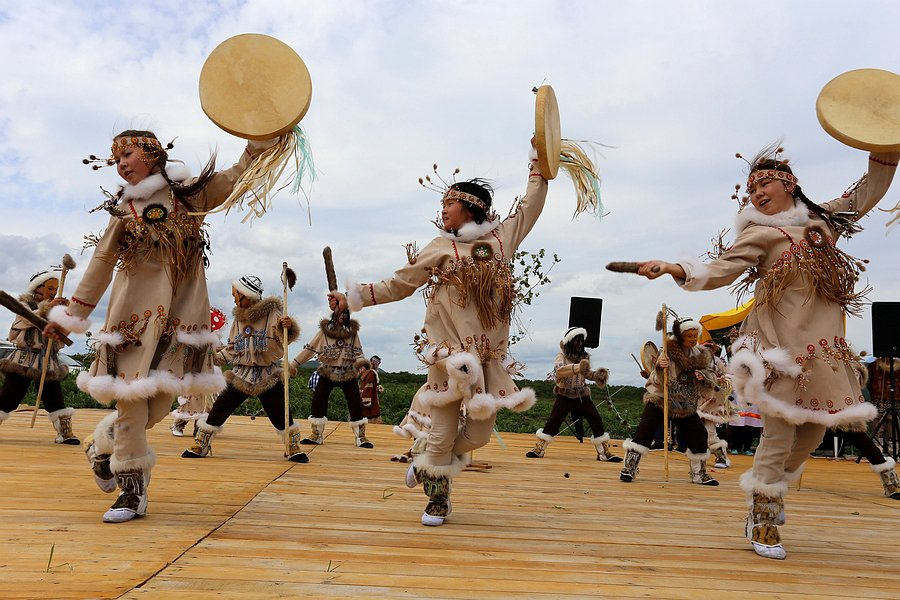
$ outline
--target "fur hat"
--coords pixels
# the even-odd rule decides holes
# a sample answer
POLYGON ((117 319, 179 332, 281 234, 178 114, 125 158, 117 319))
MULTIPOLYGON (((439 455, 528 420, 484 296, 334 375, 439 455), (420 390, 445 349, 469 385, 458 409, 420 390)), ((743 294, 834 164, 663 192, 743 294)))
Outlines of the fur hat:
POLYGON ((36 273, 32 276, 26 290, 26 294, 33 294, 36 289, 51 279, 59 279, 59 275, 56 271, 50 270, 44 270, 36 273))
POLYGON ((232 287, 244 296, 257 300, 261 300, 264 289, 260 278, 253 275, 245 275, 232 282, 232 287))
POLYGON ((580 327, 570 327, 565 333, 562 338, 560 342, 561 346, 567 344, 571 341, 576 337, 580 335, 587 338, 587 332, 584 328, 580 327))
POLYGON ((684 317, 686 318, 679 319, 675 321, 675 324, 678 328, 680 332, 683 332, 691 330, 698 330, 698 335, 702 333, 703 329, 701 325, 691 317, 684 317))

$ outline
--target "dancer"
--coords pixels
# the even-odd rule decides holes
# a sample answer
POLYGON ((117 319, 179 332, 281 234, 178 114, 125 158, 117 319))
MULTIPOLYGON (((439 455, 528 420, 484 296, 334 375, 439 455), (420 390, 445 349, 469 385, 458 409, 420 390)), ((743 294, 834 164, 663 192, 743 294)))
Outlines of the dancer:
MULTIPOLYGON (((225 422, 248 397, 258 397, 272 425, 283 435, 285 427, 284 418, 284 373, 278 362, 284 357, 284 329, 287 328, 287 342, 292 343, 299 335, 299 327, 293 318, 283 314, 284 307, 281 299, 274 296, 263 298, 263 287, 260 279, 252 275, 245 275, 232 282, 232 294, 235 302, 234 317, 227 345, 216 353, 216 361, 222 364, 231 364, 233 368, 224 374, 228 385, 216 399, 207 415, 198 419, 193 445, 182 453, 182 458, 202 458, 210 455, 212 439, 222 431, 225 422)), ((289 444, 284 457, 293 462, 306 463, 310 459, 300 448, 300 429, 288 414, 289 444)))
POLYGON ((381 389, 377 366, 380 361, 378 357, 373 355, 369 360, 362 358, 357 360, 357 369, 359 373, 360 381, 360 391, 363 407, 363 415, 367 420, 368 423, 381 423, 380 393, 381 389))
POLYGON ((56 338, 71 331, 84 334, 90 327, 90 316, 113 281, 105 323, 93 341, 95 358, 89 370, 80 372, 76 384, 103 405, 116 402, 116 411, 100 421, 86 448, 98 486, 105 492, 122 491, 103 519, 107 522, 123 522, 145 514, 148 502, 147 490, 156 455, 148 445, 146 432, 169 413, 173 397, 185 394, 214 394, 226 386, 221 370, 213 364, 213 346, 219 339, 210 330, 209 304, 204 269, 209 241, 202 213, 225 203, 242 174, 273 141, 249 142, 238 163, 222 172, 215 172, 212 158, 197 178, 190 178, 184 166, 170 164, 168 152, 174 145, 163 146, 152 131, 127 130, 114 137, 110 159, 85 159, 115 166, 125 184, 101 206, 112 215, 102 236, 91 238, 96 249, 69 305, 52 307, 44 334, 56 338))
POLYGON ((342 390, 348 408, 351 428, 354 432, 356 447, 373 449, 374 445, 366 436, 367 419, 363 415, 363 403, 356 377, 356 363, 364 355, 358 335, 359 323, 350 317, 350 312, 345 308, 339 308, 336 301, 329 297, 329 305, 333 312, 331 319, 321 319, 319 329, 292 362, 295 369, 315 356, 321 363, 316 370, 319 376, 312 398, 310 418, 311 434, 300 442, 309 445, 320 445, 324 443, 324 433, 327 422, 327 411, 330 394, 336 386, 342 390))
POLYGON ((742 288, 754 286, 756 302, 741 327, 741 335, 732 346, 732 359, 729 366, 737 397, 757 405, 763 415, 764 432, 754 458, 753 468, 741 477, 741 485, 748 497, 747 535, 758 555, 783 560, 786 555, 779 533, 788 481, 798 477, 811 450, 819 444, 826 427, 871 420, 877 413, 874 406, 865 402, 853 366, 858 360, 844 339, 843 315, 858 313, 864 294, 854 290, 860 271, 859 262, 836 247, 837 239, 861 231, 858 221, 877 204, 890 187, 900 153, 874 153, 869 156, 868 173, 840 197, 821 205, 813 204, 804 194, 778 143, 759 153, 751 162, 745 196, 735 223, 736 240, 732 246, 706 265, 690 258, 674 263, 657 260, 639 263, 639 273, 652 280, 668 273, 686 290, 716 289, 730 284, 747 271, 742 288))
POLYGON ((588 332, 582 327, 572 327, 567 330, 559 343, 560 351, 556 358, 553 373, 556 384, 554 390, 556 397, 549 417, 543 428, 537 430, 535 447, 525 454, 527 458, 543 458, 547 447, 559 433, 559 427, 570 412, 585 418, 590 425, 593 435, 590 439, 595 448, 598 461, 622 462, 622 458, 612 454, 609 448, 609 434, 605 431, 602 418, 592 401, 590 391, 585 380, 594 381, 599 388, 604 388, 610 375, 607 369, 591 370, 590 357, 583 347, 588 332))
POLYGON ((713 370, 713 355, 706 347, 697 345, 701 326, 691 318, 676 319, 667 338, 666 353, 660 356, 645 385, 646 391, 643 398, 645 404, 641 419, 633 436, 622 443, 627 452, 619 479, 624 482, 633 482, 638 473, 640 460, 646 454, 658 428, 663 423, 664 411, 663 369, 668 369, 668 388, 669 414, 686 441, 692 483, 709 486, 718 486, 718 482, 707 473, 705 463, 710 457, 707 431, 697 413, 698 402, 712 393, 715 378, 713 370))
POLYGON ((725 469, 730 467, 731 462, 727 454, 728 445, 726 441, 719 438, 716 429, 717 425, 729 422, 734 414, 734 410, 730 397, 732 387, 726 376, 727 365, 721 357, 721 347, 713 342, 707 342, 703 345, 709 349, 713 357, 712 371, 715 383, 704 397, 699 402, 697 411, 707 431, 707 444, 714 460, 715 468, 725 469))
MULTIPOLYGON (((440 526, 450 513, 451 481, 470 463, 470 452, 489 443, 497 411, 503 407, 522 412, 535 404, 534 390, 518 388, 506 367, 516 368, 508 354, 509 326, 515 294, 515 282, 510 263, 516 249, 535 224, 543 209, 548 184, 533 159, 529 164, 527 191, 507 218, 501 221, 493 211, 493 189, 481 179, 452 183, 443 193, 440 234, 418 253, 409 253, 406 264, 390 278, 377 283, 349 285, 349 306, 354 312, 368 306, 401 300, 412 295, 419 287, 426 286, 427 305, 423 336, 419 336, 417 354, 429 368, 425 390, 417 395, 430 414, 431 426, 428 436, 417 441, 413 449, 414 459, 406 478, 410 488, 421 482, 429 499, 420 522, 429 526, 440 526), (467 406, 465 426, 458 427, 462 402, 467 406)), ((334 291, 330 296, 344 304, 344 295, 334 291)))
MULTIPOLYGON (((190 422, 194 422, 194 429, 192 436, 196 436, 198 419, 206 417, 217 396, 211 394, 199 395, 189 394, 177 397, 178 407, 172 411, 173 423, 170 429, 174 437, 184 437, 184 427, 190 422)), ((218 337, 221 345, 221 330, 227 322, 227 318, 221 309, 210 307, 210 328, 218 337)))
MULTIPOLYGON (((5 377, 0 393, 0 424, 8 418, 10 413, 17 408, 27 393, 32 382, 38 387, 41 376, 43 359, 48 349, 48 340, 38 328, 22 316, 16 316, 7 338, 15 347, 11 353, 0 361, 0 372, 5 377)), ((59 344, 52 344, 41 400, 56 433, 55 444, 79 445, 80 441, 74 434, 72 426, 73 409, 65 406, 60 382, 67 376, 70 369, 59 360, 59 344)), ((65 305, 67 301, 62 298, 55 298, 60 280, 53 269, 38 272, 31 277, 26 290, 20 297, 21 301, 40 317, 45 318, 52 307, 65 305)))

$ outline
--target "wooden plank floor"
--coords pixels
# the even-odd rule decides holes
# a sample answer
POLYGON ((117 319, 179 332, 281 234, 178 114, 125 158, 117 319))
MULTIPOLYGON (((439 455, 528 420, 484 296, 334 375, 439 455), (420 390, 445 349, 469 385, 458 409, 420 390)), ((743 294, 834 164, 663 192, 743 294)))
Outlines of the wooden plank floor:
MULTIPOLYGON (((629 485, 618 482, 619 465, 595 462, 592 446, 567 438, 556 440, 543 460, 525 460, 532 436, 503 434, 503 446, 495 439, 476 458, 494 464, 490 472, 466 472, 455 482, 454 512, 442 528, 424 528, 418 523, 426 496, 402 485, 405 466, 387 460, 406 447, 386 426, 369 426, 375 450, 356 449, 347 423, 329 423, 326 444, 313 450, 310 464, 296 466, 281 459, 281 445, 267 421, 234 416, 214 444, 215 456, 201 461, 178 458, 189 439, 171 437, 164 421, 149 434, 158 454, 147 517, 122 525, 103 524, 99 517, 113 499, 96 489, 80 448, 54 445, 51 427, 42 415, 33 430, 28 428, 30 413, 17 411, 0 428, 0 598, 273 598, 277 597, 378 598, 895 598, 900 597, 900 502, 883 498, 879 481, 866 464, 811 459, 800 490, 792 489, 788 499, 788 525, 782 528, 789 559, 777 562, 756 557, 743 536, 744 504, 736 479, 750 465, 750 457, 734 457, 735 467, 715 473, 723 484, 714 489, 688 484, 686 458, 672 454, 669 484, 663 481, 661 452, 644 459, 639 480, 629 485)), ((105 411, 79 410, 74 420, 76 433, 86 436, 105 411)))

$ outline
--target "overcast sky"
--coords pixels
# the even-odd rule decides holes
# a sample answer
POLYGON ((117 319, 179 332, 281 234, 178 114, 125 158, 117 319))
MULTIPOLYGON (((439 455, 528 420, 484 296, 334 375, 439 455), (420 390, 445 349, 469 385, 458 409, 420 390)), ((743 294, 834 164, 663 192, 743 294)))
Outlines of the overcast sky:
MULTIPOLYGON (((585 215, 573 223, 574 189, 564 175, 552 182, 545 212, 522 248, 556 253, 562 258, 536 303, 524 312, 530 335, 513 349, 532 379, 546 376, 566 325, 571 295, 604 298, 601 346, 592 352, 594 365, 611 368, 613 384, 642 382, 630 357, 646 339, 657 339, 653 319, 663 301, 683 315, 697 316, 734 307, 727 290, 688 294, 667 278, 653 282, 602 270, 608 261, 701 256, 719 230, 731 227, 736 206, 729 196, 747 174, 734 152, 750 155, 780 136, 807 196, 821 202, 837 196, 866 170, 866 154, 829 138, 816 121, 815 100, 824 83, 846 70, 874 67, 900 72, 897 38, 900 4, 895 1, 724 2, 502 1, 415 2, 317 0, 119 3, 3 0, 0 4, 0 190, 5 223, 0 232, 0 289, 21 292, 31 274, 72 252, 79 264, 65 285, 71 293, 90 255, 79 255, 84 235, 101 231, 107 217, 88 214, 119 181, 111 168, 95 172, 80 163, 89 154, 107 155, 112 135, 126 128, 153 129, 163 141, 178 137, 171 157, 185 160, 196 174, 214 148, 223 167, 237 159, 244 143, 215 127, 200 109, 197 86, 203 59, 222 41, 241 32, 265 32, 291 45, 307 63, 313 82, 313 102, 302 124, 309 133, 319 174, 309 202, 284 193, 276 197, 274 211, 250 227, 237 214, 209 217, 213 253, 208 275, 211 301, 231 314, 230 280, 245 272, 260 275, 269 293, 280 294, 280 268, 284 259, 299 273, 299 284, 288 301, 308 340, 326 310, 321 248, 332 246, 339 279, 380 280, 405 263, 404 243, 431 240, 440 197, 417 184, 435 162, 447 172, 458 166, 462 176, 492 179, 501 214, 525 188, 528 142, 534 127, 534 85, 551 83, 559 99, 563 136, 611 145, 598 158, 608 216, 601 221, 585 215)), ((418 369, 409 344, 422 325, 424 303, 419 295, 399 303, 367 309, 358 315, 365 352, 379 354, 387 371, 418 369)), ((887 214, 875 211, 865 222, 866 230, 843 248, 872 261, 866 274, 874 300, 900 300, 899 231, 886 233, 887 214)), ((871 348, 871 322, 867 317, 849 320, 849 336, 860 349, 871 348)), ((900 185, 894 185, 881 207, 900 202, 900 185)), ((2 312, 0 330, 5 331, 13 318, 2 312)), ((106 299, 93 317, 99 330, 106 299)))

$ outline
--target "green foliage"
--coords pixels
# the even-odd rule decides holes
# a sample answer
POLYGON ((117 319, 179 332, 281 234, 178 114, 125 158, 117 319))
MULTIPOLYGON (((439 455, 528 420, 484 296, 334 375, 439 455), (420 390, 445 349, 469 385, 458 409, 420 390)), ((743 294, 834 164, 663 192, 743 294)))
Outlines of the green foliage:
POLYGON ((527 333, 527 326, 522 320, 522 312, 525 306, 530 306, 540 295, 539 287, 550 283, 549 273, 561 260, 557 254, 553 254, 551 258, 547 257, 545 249, 541 248, 538 252, 530 252, 523 250, 517 250, 513 257, 512 264, 512 270, 516 283, 516 295, 513 305, 513 325, 517 332, 510 335, 509 346, 513 345, 521 340, 527 333), (549 266, 544 264, 549 260, 549 266))

